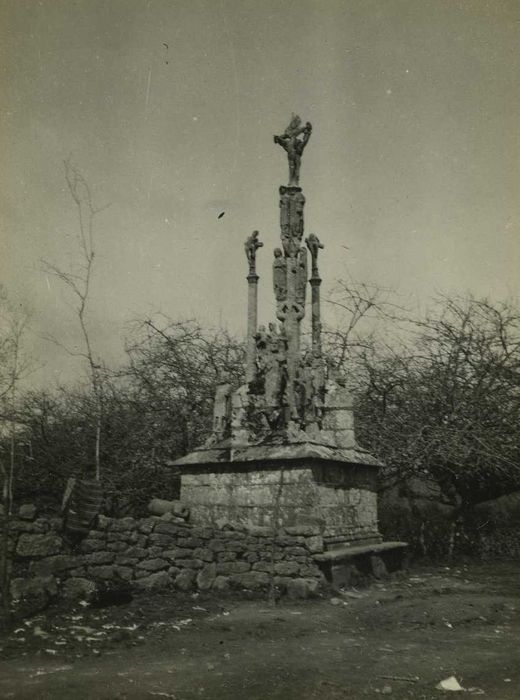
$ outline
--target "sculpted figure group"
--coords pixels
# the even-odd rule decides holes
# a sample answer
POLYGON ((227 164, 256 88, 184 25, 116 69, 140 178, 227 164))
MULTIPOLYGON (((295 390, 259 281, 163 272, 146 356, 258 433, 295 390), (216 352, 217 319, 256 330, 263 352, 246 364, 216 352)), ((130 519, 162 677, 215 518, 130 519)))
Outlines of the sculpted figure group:
POLYGON ((313 232, 303 242, 305 198, 299 186, 299 178, 302 154, 312 134, 312 126, 308 121, 304 126, 299 117, 294 115, 282 135, 274 136, 274 142, 286 150, 289 167, 289 181, 287 186, 280 187, 280 225, 281 247, 275 248, 272 269, 273 290, 276 302, 276 316, 280 324, 270 323, 267 328, 261 325, 256 331, 257 305, 256 253, 263 245, 256 230, 246 239, 244 247, 248 265, 248 333, 246 384, 233 393, 228 375, 223 372, 216 386, 211 444, 227 438, 231 434, 247 435, 252 423, 256 424, 259 416, 265 431, 295 426, 300 429, 321 428, 325 401, 326 369, 321 354, 319 338, 319 279, 317 261, 319 250, 324 247, 313 232), (312 350, 307 351, 302 357, 300 349, 300 323, 305 314, 306 293, 308 281, 308 251, 311 257, 312 271, 311 277, 313 321, 312 350))

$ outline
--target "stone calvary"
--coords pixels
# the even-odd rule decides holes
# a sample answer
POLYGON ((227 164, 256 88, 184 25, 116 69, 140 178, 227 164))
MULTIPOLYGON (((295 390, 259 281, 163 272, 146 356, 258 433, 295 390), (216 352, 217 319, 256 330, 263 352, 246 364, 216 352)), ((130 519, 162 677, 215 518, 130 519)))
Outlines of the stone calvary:
POLYGON ((289 183, 279 187, 280 227, 280 246, 273 248, 272 281, 275 305, 273 320, 268 326, 258 325, 257 298, 259 278, 256 264, 260 249, 264 247, 256 230, 245 241, 247 268, 247 331, 245 380, 242 386, 232 387, 226 374, 220 376, 215 394, 213 428, 205 444, 171 464, 181 470, 181 500, 190 510, 193 525, 211 526, 223 521, 233 527, 268 527, 274 529, 297 526, 319 528, 325 545, 321 564, 333 566, 355 554, 404 551, 404 543, 383 543, 378 531, 376 482, 380 462, 356 443, 352 398, 340 373, 327 366, 322 353, 321 328, 319 254, 325 247, 314 232, 305 237, 304 220, 305 199, 300 183, 301 160, 312 133, 312 126, 294 115, 284 133, 273 138, 287 153, 289 168, 289 183), (304 347, 302 341, 302 323, 306 315, 308 284, 310 288, 311 347, 304 347))

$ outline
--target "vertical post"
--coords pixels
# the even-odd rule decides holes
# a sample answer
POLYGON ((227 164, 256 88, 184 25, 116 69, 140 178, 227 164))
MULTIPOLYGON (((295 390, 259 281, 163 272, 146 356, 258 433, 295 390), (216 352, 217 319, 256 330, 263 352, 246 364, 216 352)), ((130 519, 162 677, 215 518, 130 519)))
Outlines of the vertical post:
POLYGON ((258 282, 259 276, 255 273, 247 275, 248 289, 248 300, 247 323, 247 346, 246 351, 247 355, 246 368, 246 383, 254 382, 256 375, 256 350, 255 335, 257 328, 257 302, 258 282))
POLYGON ((324 248, 324 246, 315 234, 311 233, 305 240, 311 255, 312 261, 312 271, 310 280, 311 290, 312 318, 312 346, 313 354, 321 356, 321 321, 320 298, 320 286, 322 281, 319 274, 318 265, 318 254, 319 250, 324 248))

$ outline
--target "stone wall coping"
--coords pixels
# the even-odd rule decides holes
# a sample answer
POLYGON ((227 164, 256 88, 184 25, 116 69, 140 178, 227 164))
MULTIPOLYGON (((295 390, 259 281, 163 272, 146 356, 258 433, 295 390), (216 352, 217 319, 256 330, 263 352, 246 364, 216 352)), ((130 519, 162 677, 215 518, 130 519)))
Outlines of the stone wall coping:
POLYGON ((253 462, 256 469, 271 468, 279 468, 284 465, 305 462, 304 467, 311 463, 324 464, 331 464, 347 468, 351 466, 361 466, 377 468, 381 467, 382 463, 362 448, 353 449, 332 447, 328 445, 309 442, 280 445, 255 445, 235 448, 209 449, 198 449, 174 461, 166 462, 166 466, 177 467, 204 468, 215 467, 216 472, 232 465, 234 469, 246 468, 250 469, 253 462))

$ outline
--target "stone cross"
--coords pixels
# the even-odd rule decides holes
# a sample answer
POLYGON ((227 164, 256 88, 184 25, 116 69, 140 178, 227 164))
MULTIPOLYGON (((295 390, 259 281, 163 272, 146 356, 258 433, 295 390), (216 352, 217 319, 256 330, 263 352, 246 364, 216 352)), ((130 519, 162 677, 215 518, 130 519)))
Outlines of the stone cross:
POLYGON ((289 186, 299 186, 299 177, 301 162, 303 151, 310 138, 312 130, 312 126, 308 121, 303 127, 299 116, 293 115, 289 124, 281 136, 274 135, 274 142, 282 147, 287 152, 289 167, 289 186))

